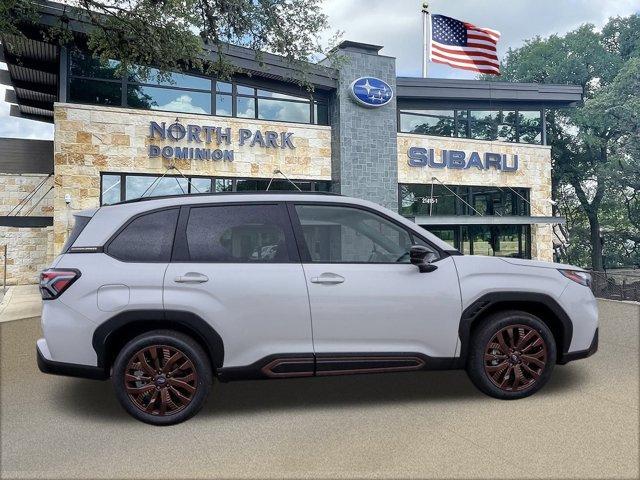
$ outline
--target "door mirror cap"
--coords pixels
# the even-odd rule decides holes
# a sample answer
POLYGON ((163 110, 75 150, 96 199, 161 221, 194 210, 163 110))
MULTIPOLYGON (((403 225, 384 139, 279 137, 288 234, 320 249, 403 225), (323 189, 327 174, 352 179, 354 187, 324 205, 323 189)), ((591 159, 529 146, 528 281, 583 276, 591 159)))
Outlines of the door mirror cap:
POLYGON ((430 249, 424 246, 420 245, 413 245, 410 250, 410 260, 413 265, 416 265, 421 273, 426 273, 431 272, 437 269, 438 267, 428 262, 426 259, 429 254, 432 253, 430 249))

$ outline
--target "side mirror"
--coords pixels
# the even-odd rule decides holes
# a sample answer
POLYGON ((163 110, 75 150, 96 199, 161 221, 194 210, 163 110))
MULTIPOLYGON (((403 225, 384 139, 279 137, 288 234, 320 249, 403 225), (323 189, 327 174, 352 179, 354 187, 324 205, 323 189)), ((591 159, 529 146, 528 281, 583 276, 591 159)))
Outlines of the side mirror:
POLYGON ((426 273, 431 272, 437 269, 438 267, 426 261, 427 256, 431 253, 431 250, 424 246, 420 245, 413 245, 410 250, 410 262, 418 267, 421 273, 426 273))

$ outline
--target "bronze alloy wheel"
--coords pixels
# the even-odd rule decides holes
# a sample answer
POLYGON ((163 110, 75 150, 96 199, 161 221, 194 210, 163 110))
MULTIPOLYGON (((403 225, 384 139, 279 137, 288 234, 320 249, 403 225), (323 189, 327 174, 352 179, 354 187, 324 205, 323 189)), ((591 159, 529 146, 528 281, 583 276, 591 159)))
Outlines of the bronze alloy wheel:
POLYGON ((493 384, 505 391, 514 392, 526 390, 533 386, 538 380, 546 367, 547 359, 547 345, 538 331, 527 325, 518 324, 508 326, 501 329, 491 338, 485 350, 483 363, 486 374, 493 384))
POLYGON ((197 374, 194 365, 187 355, 175 347, 167 345, 153 345, 144 348, 135 353, 128 362, 125 372, 124 379, 125 390, 133 404, 142 411, 148 414, 160 416, 168 416, 176 414, 186 408, 192 401, 196 393, 198 382, 197 374))

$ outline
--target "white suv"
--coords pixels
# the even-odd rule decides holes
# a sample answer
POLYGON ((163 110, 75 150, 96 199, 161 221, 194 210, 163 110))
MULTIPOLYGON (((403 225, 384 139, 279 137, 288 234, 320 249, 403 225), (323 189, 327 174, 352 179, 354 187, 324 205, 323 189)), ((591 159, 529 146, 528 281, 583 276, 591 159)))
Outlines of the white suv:
POLYGON ((443 241, 397 214, 367 201, 334 195, 270 193, 215 194, 147 199, 80 212, 64 251, 41 276, 43 338, 37 341, 38 365, 43 372, 99 379, 112 378, 119 401, 130 414, 143 421, 159 425, 175 424, 192 416, 203 406, 214 376, 221 380, 299 377, 414 370, 466 368, 473 383, 486 394, 503 399, 525 398, 546 384, 555 364, 586 357, 596 352, 598 339, 597 304, 589 288, 590 276, 577 267, 511 258, 464 256, 443 241))

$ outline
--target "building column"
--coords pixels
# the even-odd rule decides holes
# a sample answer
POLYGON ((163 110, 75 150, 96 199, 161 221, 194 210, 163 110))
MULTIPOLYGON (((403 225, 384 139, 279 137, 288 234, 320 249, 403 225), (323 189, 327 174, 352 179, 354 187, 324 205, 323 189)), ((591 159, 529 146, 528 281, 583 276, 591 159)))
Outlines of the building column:
MULTIPOLYGON (((332 131, 332 177, 335 192, 375 202, 395 211, 398 210, 397 126, 396 94, 396 77, 395 58, 379 55, 378 51, 383 47, 345 41, 333 50, 332 54, 339 57, 339 75, 337 92, 330 102, 330 116, 332 131), (394 98, 386 105, 368 108, 356 103, 349 92, 350 86, 357 78, 369 76, 377 78, 387 83, 394 91, 394 98)), ((323 63, 330 65, 332 60, 328 59, 323 63)))

